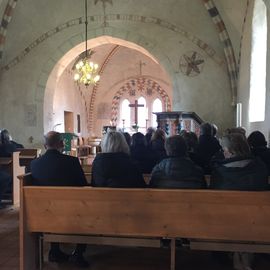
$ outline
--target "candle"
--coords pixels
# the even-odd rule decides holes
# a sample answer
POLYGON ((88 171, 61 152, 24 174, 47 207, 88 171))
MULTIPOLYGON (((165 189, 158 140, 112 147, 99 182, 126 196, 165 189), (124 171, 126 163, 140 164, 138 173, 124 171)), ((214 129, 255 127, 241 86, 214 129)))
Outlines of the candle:
POLYGON ((236 114, 236 125, 237 127, 241 127, 242 125, 242 103, 237 103, 236 114))

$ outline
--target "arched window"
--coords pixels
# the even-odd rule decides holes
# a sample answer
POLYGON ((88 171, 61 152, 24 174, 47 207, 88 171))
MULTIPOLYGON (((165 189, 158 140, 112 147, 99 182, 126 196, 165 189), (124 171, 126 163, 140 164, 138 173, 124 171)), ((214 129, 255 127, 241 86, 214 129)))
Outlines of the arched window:
POLYGON ((121 112, 120 116, 121 126, 122 129, 123 121, 124 119, 125 121, 124 120, 125 125, 125 128, 129 128, 130 126, 130 116, 131 118, 130 108, 129 106, 130 102, 126 99, 124 99, 121 105, 121 112))
POLYGON ((144 97, 140 97, 138 100, 138 104, 143 105, 143 107, 139 107, 138 110, 138 121, 139 131, 141 132, 145 132, 146 123, 146 119, 148 119, 148 115, 147 111, 148 111, 146 107, 146 101, 144 97))
MULTIPOLYGON (((154 112, 162 112, 162 104, 161 100, 157 98, 157 99, 154 100, 152 110, 154 112)), ((155 114, 153 114, 152 119, 152 125, 153 127, 157 127, 157 118, 155 114)))
POLYGON ((265 121, 265 110, 266 88, 266 67, 267 45, 267 9, 265 4, 263 0, 255 0, 253 15, 252 28, 252 50, 251 57, 250 80, 250 86, 249 109, 249 122, 265 121))

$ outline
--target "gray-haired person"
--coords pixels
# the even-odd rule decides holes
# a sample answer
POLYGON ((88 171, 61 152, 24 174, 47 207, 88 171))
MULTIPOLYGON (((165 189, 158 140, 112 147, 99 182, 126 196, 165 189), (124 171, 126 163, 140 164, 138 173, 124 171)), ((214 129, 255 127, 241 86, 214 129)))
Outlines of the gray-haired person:
POLYGON ((206 183, 204 177, 203 170, 199 166, 195 165, 187 155, 187 146, 185 141, 182 136, 178 135, 167 138, 165 142, 165 147, 168 158, 164 159, 158 164, 154 168, 151 175, 150 186, 154 188, 188 188, 192 189, 199 188, 206 188, 206 183))

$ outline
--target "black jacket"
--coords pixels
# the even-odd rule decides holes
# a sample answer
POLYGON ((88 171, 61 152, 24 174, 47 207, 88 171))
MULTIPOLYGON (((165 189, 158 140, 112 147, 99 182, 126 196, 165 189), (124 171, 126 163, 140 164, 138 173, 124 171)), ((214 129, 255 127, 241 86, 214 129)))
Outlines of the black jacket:
POLYGON ((44 186, 83 186, 87 184, 83 171, 79 162, 78 158, 66 155, 63 154, 56 150, 47 150, 45 154, 37 159, 33 160, 31 163, 31 169, 32 175, 34 179, 34 184, 44 186))
POLYGON ((137 145, 136 147, 132 146, 131 145, 130 151, 130 155, 133 163, 138 167, 142 174, 143 173, 151 173, 151 172, 153 168, 156 164, 154 156, 147 146, 141 145, 137 145))
POLYGON ((153 157, 154 155, 155 164, 159 163, 162 160, 167 157, 166 151, 165 148, 165 141, 164 141, 161 139, 157 139, 152 141, 151 140, 150 148, 152 152, 153 157))
POLYGON ((13 152, 16 152, 17 148, 14 144, 10 143, 6 143, 4 144, 0 144, 0 157, 11 157, 13 152))
POLYGON ((135 187, 133 188, 140 187, 144 187, 146 186, 142 175, 139 170, 132 162, 130 156, 124 153, 101 153, 96 156, 93 162, 92 169, 92 185, 96 187, 115 187, 124 188, 135 187))
POLYGON ((252 148, 252 153, 253 155, 261 158, 261 159, 265 164, 268 170, 268 175, 270 175, 270 149, 265 146, 261 147, 252 148))
POLYGON ((201 135, 199 138, 199 143, 197 149, 198 161, 200 162, 196 165, 198 165, 204 168, 205 173, 208 174, 209 172, 210 163, 213 156, 222 149, 221 145, 220 145, 218 140, 214 137, 209 135, 201 135))
POLYGON ((245 190, 249 191, 264 190, 268 189, 268 174, 267 169, 265 165, 259 158, 247 157, 243 158, 236 157, 232 158, 226 159, 216 165, 212 172, 210 184, 210 188, 216 189, 231 190, 245 190))
POLYGON ((150 182, 150 186, 156 188, 154 187, 161 188, 188 188, 192 189, 201 188, 206 188, 206 183, 204 179, 203 169, 195 165, 189 158, 185 157, 170 157, 163 160, 157 165, 153 169, 150 182))

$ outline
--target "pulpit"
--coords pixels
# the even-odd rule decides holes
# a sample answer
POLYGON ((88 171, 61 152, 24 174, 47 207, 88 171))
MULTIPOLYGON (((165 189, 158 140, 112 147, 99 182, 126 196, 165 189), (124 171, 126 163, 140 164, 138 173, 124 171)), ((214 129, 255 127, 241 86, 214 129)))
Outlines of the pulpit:
POLYGON ((163 112, 153 113, 156 114, 157 118, 158 127, 162 128, 166 133, 168 136, 172 136, 180 133, 181 130, 191 131, 196 133, 199 137, 200 130, 200 126, 203 122, 203 120, 194 112, 174 111, 176 112, 170 111, 172 112, 163 112))

